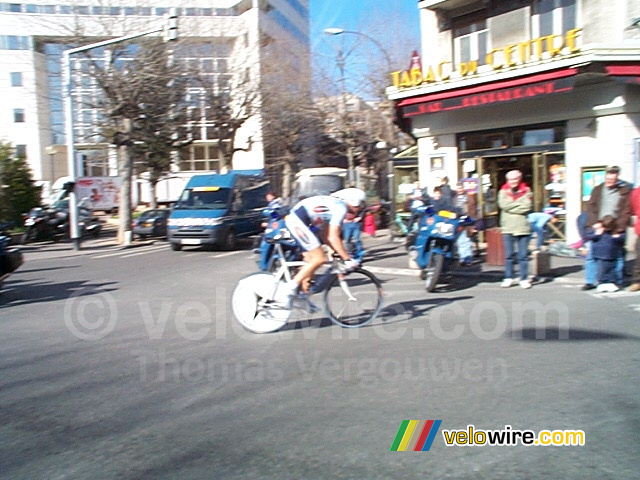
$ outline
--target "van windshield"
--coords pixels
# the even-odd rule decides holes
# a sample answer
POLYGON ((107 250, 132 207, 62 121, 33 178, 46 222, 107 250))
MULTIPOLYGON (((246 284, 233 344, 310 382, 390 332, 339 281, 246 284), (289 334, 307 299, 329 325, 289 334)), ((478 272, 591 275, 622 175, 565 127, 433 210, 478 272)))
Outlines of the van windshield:
POLYGON ((317 175, 297 178, 293 196, 295 202, 311 196, 324 195, 328 195, 344 188, 344 178, 337 175, 317 175))
POLYGON ((196 187, 189 189, 184 190, 174 209, 227 209, 231 192, 231 188, 213 187, 196 187))

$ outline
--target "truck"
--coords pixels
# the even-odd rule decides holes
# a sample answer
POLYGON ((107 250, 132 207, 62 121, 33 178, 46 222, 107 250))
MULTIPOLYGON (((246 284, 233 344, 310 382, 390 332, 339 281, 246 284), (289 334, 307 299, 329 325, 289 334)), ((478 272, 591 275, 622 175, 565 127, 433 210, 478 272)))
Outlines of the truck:
POLYGON ((269 180, 263 170, 231 170, 225 174, 194 175, 188 182, 174 206, 167 222, 167 237, 172 250, 179 251, 184 246, 215 246, 230 250, 235 248, 237 239, 261 233, 262 210, 267 206, 266 195, 270 190, 269 180))
MULTIPOLYGON (((122 182, 120 177, 112 176, 104 176, 94 177, 78 177, 75 182, 74 191, 79 202, 84 206, 92 210, 98 210, 108 212, 112 212, 118 210, 120 199, 120 190, 122 182)), ((65 184, 70 181, 70 177, 61 177, 52 184, 50 200, 47 202, 52 204, 65 198, 68 195, 64 188, 65 184)))
POLYGON ((378 203, 379 199, 378 188, 378 180, 375 175, 364 173, 355 168, 353 173, 355 178, 354 182, 348 182, 348 170, 343 168, 335 167, 313 167, 300 170, 295 176, 291 201, 292 205, 304 198, 317 195, 328 195, 342 189, 346 188, 350 185, 364 190, 367 195, 367 202, 370 204, 378 203))

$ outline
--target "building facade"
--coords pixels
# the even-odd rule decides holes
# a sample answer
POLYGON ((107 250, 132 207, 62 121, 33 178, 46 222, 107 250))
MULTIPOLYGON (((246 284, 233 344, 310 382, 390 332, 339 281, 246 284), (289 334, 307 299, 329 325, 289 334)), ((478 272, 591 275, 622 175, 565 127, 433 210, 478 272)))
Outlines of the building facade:
POLYGON ((555 208, 559 215, 557 239, 573 242, 578 238, 575 220, 594 185, 602 182, 607 165, 619 165, 622 180, 637 184, 640 178, 640 4, 632 0, 614 0, 607 2, 596 0, 420 0, 418 4, 421 20, 423 54, 411 70, 392 73, 393 85, 387 91, 389 98, 395 101, 399 123, 418 140, 419 175, 422 186, 433 187, 437 178, 447 174, 452 182, 462 178, 468 188, 477 192, 481 212, 489 227, 497 223, 496 193, 504 182, 506 172, 516 168, 522 170, 526 182, 533 188, 536 210, 555 208))
MULTIPOLYGON (((249 75, 255 85, 259 85, 264 59, 263 52, 279 42, 286 43, 297 58, 292 61, 303 79, 309 77, 309 21, 308 0, 195 0, 179 4, 157 0, 86 0, 69 2, 40 0, 30 0, 29 3, 0 3, 0 96, 5 100, 0 111, 0 140, 12 143, 18 154, 26 156, 35 178, 46 185, 67 174, 65 123, 61 59, 72 38, 75 46, 91 44, 106 39, 143 32, 163 25, 170 7, 176 7, 179 18, 179 41, 175 49, 177 60, 199 68, 219 91, 232 94, 236 75, 249 75)), ((74 138, 80 176, 118 175, 114 148, 100 141, 100 112, 92 107, 99 99, 100 91, 92 81, 86 59, 79 55, 71 57, 74 138)), ((204 93, 196 88, 190 90, 190 103, 202 112, 203 119, 190 149, 174 162, 175 177, 219 170, 221 164, 217 138, 210 138, 215 129, 208 127, 204 93)), ((261 130, 263 122, 258 111, 239 129, 236 141, 243 150, 234 155, 232 169, 252 169, 264 167, 264 153, 261 130)), ((159 184, 158 194, 176 195, 159 184)), ((92 56, 110 55, 108 47, 92 56)))

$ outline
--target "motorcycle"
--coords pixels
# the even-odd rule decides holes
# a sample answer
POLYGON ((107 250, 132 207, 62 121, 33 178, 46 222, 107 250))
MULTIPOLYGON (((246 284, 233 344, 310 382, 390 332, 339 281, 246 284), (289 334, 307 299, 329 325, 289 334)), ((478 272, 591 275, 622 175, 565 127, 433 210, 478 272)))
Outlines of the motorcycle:
MULTIPOLYGON (((274 244, 267 241, 279 235, 282 230, 286 228, 284 219, 287 213, 286 207, 278 207, 274 209, 265 209, 263 215, 266 220, 266 226, 264 231, 260 240, 260 246, 253 251, 261 256, 258 262, 260 270, 265 271, 273 272, 279 268, 280 264, 280 255, 274 247, 274 244)), ((286 261, 293 261, 302 260, 302 249, 294 239, 279 241, 282 245, 286 261)))
MULTIPOLYGON (((43 241, 50 240, 54 242, 58 242, 62 239, 70 237, 70 229, 68 203, 61 202, 50 208, 35 207, 28 214, 24 214, 26 230, 21 239, 21 243, 24 244, 35 241, 43 241)), ((78 206, 78 223, 79 231, 81 236, 90 235, 97 239, 102 227, 102 222, 88 209, 78 206)))
POLYGON ((16 248, 9 248, 11 238, 3 233, 11 226, 8 224, 2 224, 0 227, 0 288, 2 285, 3 281, 21 265, 23 264, 24 260, 22 252, 16 248))
POLYGON ((68 214, 60 210, 53 208, 46 208, 37 207, 30 210, 29 214, 23 214, 24 222, 26 230, 21 239, 21 243, 24 244, 34 241, 38 241, 51 240, 56 242, 65 237, 68 218, 68 214))
POLYGON ((417 236, 414 245, 410 247, 409 254, 422 270, 421 277, 425 282, 425 287, 427 291, 431 292, 436 288, 440 275, 448 270, 454 260, 456 240, 467 227, 475 224, 475 219, 465 215, 459 215, 454 212, 442 210, 437 212, 427 206, 419 207, 418 211, 421 215, 417 236))

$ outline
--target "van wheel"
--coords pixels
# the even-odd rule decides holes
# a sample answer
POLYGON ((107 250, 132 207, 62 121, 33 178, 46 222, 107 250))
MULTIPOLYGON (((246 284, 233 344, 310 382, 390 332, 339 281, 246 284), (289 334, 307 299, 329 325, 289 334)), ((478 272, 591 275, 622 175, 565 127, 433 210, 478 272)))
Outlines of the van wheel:
POLYGON ((237 239, 234 231, 230 230, 227 235, 225 239, 222 243, 222 248, 225 250, 232 250, 236 247, 237 241, 237 239))
POLYGON ((180 251, 182 249, 182 245, 178 243, 170 243, 171 249, 174 251, 180 251))

